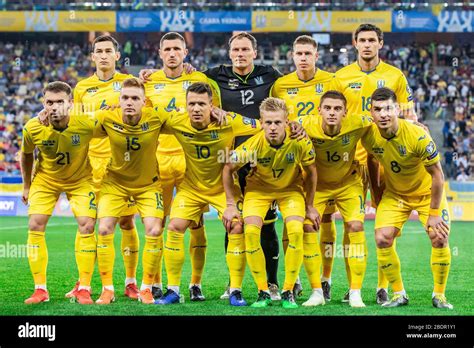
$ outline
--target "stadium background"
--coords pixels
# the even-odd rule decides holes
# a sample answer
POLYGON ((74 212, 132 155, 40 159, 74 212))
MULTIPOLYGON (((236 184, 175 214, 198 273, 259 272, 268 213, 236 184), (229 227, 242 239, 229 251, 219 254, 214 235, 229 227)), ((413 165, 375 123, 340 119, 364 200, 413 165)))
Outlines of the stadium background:
MULTIPOLYGON (((22 126, 41 109, 41 90, 48 81, 61 80, 74 86, 80 80, 94 73, 94 68, 89 59, 90 44, 95 36, 110 32, 121 44, 120 71, 137 75, 143 67, 161 67, 157 51, 160 37, 167 31, 183 32, 189 49, 187 61, 199 70, 229 62, 227 42, 234 31, 250 31, 258 40, 258 55, 255 64, 271 64, 285 74, 294 70, 291 54, 291 43, 299 34, 313 35, 319 43, 319 68, 332 72, 354 61, 356 53, 351 44, 351 33, 359 24, 368 22, 378 25, 385 33, 385 44, 380 57, 403 70, 413 91, 418 116, 428 127, 442 153, 448 199, 453 221, 474 221, 474 128, 471 117, 474 112, 473 44, 474 11, 465 3, 446 2, 434 4, 418 1, 405 1, 389 5, 378 1, 354 1, 349 4, 320 1, 317 5, 309 2, 275 1, 271 3, 217 1, 210 3, 191 1, 184 4, 177 1, 155 2, 145 0, 128 3, 113 1, 105 3, 54 1, 0 1, 0 104, 0 217, 0 232, 0 245, 5 254, 5 243, 26 243, 26 237, 26 208, 21 202, 21 178, 18 158, 22 126)), ((458 225, 463 234, 457 242, 473 241, 472 222, 465 222, 458 225)), ((56 216, 71 216, 69 205, 62 197, 54 211, 56 216)), ((71 236, 69 257, 73 260, 71 236)), ((373 224, 369 221, 367 231, 373 231, 373 224)), ((215 212, 211 211, 206 218, 215 218, 215 212)), ((368 219, 373 217, 373 210, 368 209, 368 219)), ((410 228, 421 227, 411 222, 410 228)), ((213 228, 220 228, 218 223, 212 223, 213 228)), ((72 237, 74 227, 70 226, 72 237)))

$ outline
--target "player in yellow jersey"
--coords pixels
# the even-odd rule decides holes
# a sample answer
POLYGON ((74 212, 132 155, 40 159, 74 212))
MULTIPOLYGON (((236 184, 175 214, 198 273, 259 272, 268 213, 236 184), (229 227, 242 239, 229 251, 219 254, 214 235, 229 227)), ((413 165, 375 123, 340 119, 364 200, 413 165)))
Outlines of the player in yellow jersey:
MULTIPOLYGON (((113 106, 118 105, 120 92, 123 81, 134 76, 127 74, 123 74, 116 71, 116 63, 120 58, 119 46, 116 40, 107 34, 96 38, 92 45, 91 58, 97 68, 95 74, 83 80, 79 81, 74 90, 75 109, 86 112, 92 112, 113 106)), ((121 249, 126 271, 125 288, 125 295, 133 299, 138 299, 138 289, 136 283, 136 273, 138 262, 139 241, 134 219, 137 210, 131 201, 122 213, 119 223, 122 234, 121 249)), ((89 156, 92 167, 93 181, 96 193, 99 193, 102 180, 106 172, 106 168, 111 156, 110 143, 108 138, 100 139, 93 139, 90 144, 89 156)), ((73 296, 74 289, 65 296, 73 296)))
MULTIPOLYGON (((411 90, 402 71, 395 67, 382 61, 379 56, 379 52, 383 46, 383 32, 377 26, 370 24, 362 24, 355 31, 353 37, 353 44, 357 52, 357 61, 342 68, 335 73, 334 89, 343 93, 347 100, 348 110, 348 115, 370 116, 371 95, 375 89, 385 86, 394 90, 403 111, 404 116, 408 119, 416 120, 416 115, 413 108, 413 98, 411 90)), ((326 215, 322 217, 321 246, 323 250, 323 288, 327 289, 325 295, 330 296, 331 275, 333 260, 333 246, 335 242, 336 231, 333 219, 326 215)), ((363 180, 365 193, 369 186, 367 170, 367 153, 359 143, 356 158, 360 166, 359 170, 363 180)), ((387 290, 387 281, 380 272, 376 294, 377 302, 383 302, 388 299, 387 290)), ((349 278, 349 266, 346 262, 346 270, 349 278)), ((348 302, 348 291, 343 300, 348 302)), ((347 237, 343 242, 346 247, 348 243, 347 237)))
MULTIPOLYGON (((433 274, 434 286, 432 301, 434 307, 451 309, 454 307, 446 300, 445 290, 451 262, 451 255, 448 241, 450 229, 450 220, 447 200, 444 193, 444 177, 440 162, 440 157, 435 144, 430 136, 424 129, 398 117, 400 110, 395 92, 387 88, 379 88, 371 96, 372 104, 371 114, 375 122, 364 136, 362 142, 367 151, 384 167, 385 187, 380 200, 381 189, 373 181, 377 208, 375 226, 378 266, 390 283, 394 292, 393 298, 381 306, 386 307, 396 307, 409 304, 402 280, 400 261, 394 245, 395 238, 399 236, 413 209, 418 212, 419 219, 422 223, 431 242, 431 269, 433 274)), ((369 166, 371 179, 377 175, 369 166)))
POLYGON ((113 111, 100 111, 95 113, 98 120, 102 126, 104 133, 109 136, 111 147, 111 160, 101 186, 100 198, 98 206, 99 231, 97 247, 98 266, 103 286, 102 293, 96 304, 109 304, 115 300, 113 281, 113 269, 115 256, 114 243, 114 234, 115 226, 123 211, 127 207, 130 196, 134 199, 145 228, 145 243, 142 256, 143 278, 138 298, 143 303, 150 304, 154 301, 151 291, 153 281, 162 252, 163 240, 162 232, 163 204, 161 187, 156 156, 149 156, 155 154, 164 114, 150 107, 145 107, 145 88, 138 79, 132 78, 123 81, 120 97, 120 108, 113 111))
MULTIPOLYGON (((163 69, 156 71, 149 76, 145 84, 146 96, 153 106, 169 112, 186 109, 186 90, 192 83, 209 81, 203 73, 195 71, 187 74, 183 66, 183 62, 187 54, 185 40, 179 33, 169 32, 161 38, 159 51, 160 57, 163 61, 163 69)), ((174 135, 170 134, 160 134, 157 156, 160 167, 160 176, 163 192, 165 221, 170 211, 174 189, 179 190, 179 186, 183 180, 186 167, 185 156, 182 148, 174 135)), ((201 280, 206 257, 207 241, 205 230, 202 223, 190 230, 190 243, 189 247, 192 269, 191 281, 189 286, 191 301, 201 301, 205 299, 202 293, 201 280)), ((155 279, 152 291, 156 300, 162 296, 162 274, 160 261, 159 269, 155 279)), ((219 106, 217 94, 213 93, 214 100, 213 104, 219 106)))
POLYGON ((243 205, 243 212, 247 261, 258 289, 258 300, 251 306, 257 308, 266 307, 272 302, 265 272, 265 257, 261 246, 260 235, 265 216, 273 201, 276 201, 281 212, 288 232, 288 249, 285 255, 285 279, 281 296, 283 308, 298 308, 293 293, 293 289, 303 261, 303 248, 304 242, 303 223, 306 215, 317 231, 319 227, 319 214, 313 206, 317 180, 314 151, 311 141, 307 138, 299 140, 289 139, 288 111, 284 101, 277 98, 269 97, 260 104, 260 114, 263 131, 251 138, 234 150, 229 162, 224 167, 223 176, 227 205, 223 220, 226 225, 240 216, 233 195, 233 173, 249 162, 252 169, 248 176, 243 205), (303 191, 302 167, 307 175, 304 182, 306 197, 303 191))
POLYGON ((70 115, 72 107, 72 89, 67 83, 56 81, 45 86, 43 104, 50 126, 43 126, 36 117, 27 122, 23 130, 23 137, 21 153, 21 167, 23 179, 23 190, 22 199, 25 204, 29 203, 28 259, 35 283, 35 293, 24 302, 30 304, 49 301, 49 295, 46 286, 46 273, 48 261, 48 255, 45 237, 46 226, 61 193, 65 191, 78 225, 78 241, 76 247, 76 260, 79 271, 79 286, 74 296, 79 304, 92 304, 90 285, 96 257, 96 241, 94 230, 97 209, 95 192, 92 183, 91 167, 88 158, 89 141, 99 134, 97 122, 82 114, 70 115), (38 150, 36 163, 34 163, 34 150, 38 150), (35 173, 32 178, 33 164, 35 173))
MULTIPOLYGON (((258 132, 258 121, 241 117, 235 114, 228 116, 228 124, 221 127, 211 122, 212 94, 211 87, 206 83, 197 82, 191 85, 186 92, 186 111, 177 112, 170 115, 163 129, 172 131, 180 143, 184 150, 186 158, 186 174, 172 205, 168 227, 164 254, 168 283, 167 290, 163 297, 154 303, 161 305, 166 305, 180 302, 179 289, 181 278, 181 272, 184 261, 184 233, 188 227, 196 226, 201 220, 202 209, 209 204, 216 208, 221 216, 225 208, 225 196, 222 184, 222 168, 225 162, 225 156, 231 147, 236 135, 250 135, 258 132)), ((236 292, 230 304, 237 305, 246 305, 241 295, 241 289, 245 268, 245 249, 241 223, 235 221, 229 231, 229 247, 226 257, 231 280, 231 286, 236 292), (234 303, 236 297, 239 301, 234 303)))
MULTIPOLYGON (((293 59, 296 67, 296 71, 286 75, 277 79, 272 89, 272 96, 283 99, 287 106, 290 120, 294 120, 305 115, 316 114, 321 97, 325 92, 329 90, 335 74, 316 68, 319 55, 317 50, 318 46, 316 41, 311 37, 307 35, 303 35, 296 38, 293 44, 293 59)), ((298 277, 294 290, 295 296, 301 296, 303 288, 298 277)), ((283 231, 283 246, 284 252, 286 252, 288 241, 286 230, 283 231)))
MULTIPOLYGON (((371 123, 366 116, 357 117, 357 115, 346 116, 346 99, 342 93, 335 91, 328 91, 321 98, 319 109, 319 115, 312 115, 301 118, 302 124, 313 143, 316 157, 316 164, 318 171, 318 180, 314 205, 318 212, 325 213, 337 207, 341 214, 344 222, 344 231, 349 242, 347 260, 350 267, 350 287, 349 304, 353 307, 365 307, 361 295, 361 290, 366 268, 367 250, 363 221, 365 213, 362 180, 358 171, 358 167, 354 160, 357 144, 371 123)), ((305 264, 310 282, 313 289, 311 297, 303 306, 313 306, 325 303, 320 276, 321 257, 305 258, 305 264)), ((321 255, 316 233, 314 240, 318 248, 314 254, 321 255)), ((318 232, 311 229, 311 223, 309 227, 305 225, 305 232, 318 232)))
POLYGON ((319 55, 317 50, 318 46, 316 41, 311 37, 307 35, 303 35, 296 38, 293 44, 293 59, 296 67, 296 71, 278 78, 272 88, 271 93, 273 97, 279 98, 284 100, 287 106, 289 115, 289 120, 295 120, 299 117, 316 113, 322 95, 330 89, 334 74, 317 68, 316 67, 319 55))

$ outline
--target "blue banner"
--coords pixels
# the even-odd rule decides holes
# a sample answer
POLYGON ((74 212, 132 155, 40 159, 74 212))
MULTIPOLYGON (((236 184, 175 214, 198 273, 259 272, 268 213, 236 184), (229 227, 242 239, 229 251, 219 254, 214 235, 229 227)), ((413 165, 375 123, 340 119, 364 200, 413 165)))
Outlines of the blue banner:
POLYGON ((474 11, 440 11, 437 15, 429 11, 400 11, 402 10, 392 12, 392 32, 473 32, 474 24, 474 11))
POLYGON ((250 31, 252 26, 252 17, 250 11, 215 11, 211 12, 195 12, 195 32, 221 32, 244 31, 250 31))
POLYGON ((20 197, 14 196, 0 196, 0 216, 16 216, 17 214, 17 208, 20 201, 20 197))

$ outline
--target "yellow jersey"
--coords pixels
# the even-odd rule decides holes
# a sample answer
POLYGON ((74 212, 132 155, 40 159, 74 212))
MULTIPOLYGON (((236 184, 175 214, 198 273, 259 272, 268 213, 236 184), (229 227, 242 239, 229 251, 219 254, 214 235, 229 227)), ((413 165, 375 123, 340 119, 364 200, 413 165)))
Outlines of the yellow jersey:
POLYGON ((390 139, 386 139, 381 136, 376 124, 372 124, 362 139, 362 143, 369 153, 373 154, 375 157, 384 168, 384 178, 386 186, 386 190, 396 194, 408 196, 421 196, 430 194, 432 181, 431 176, 424 167, 436 164, 441 159, 436 146, 430 135, 422 128, 413 124, 406 120, 399 119, 399 128, 394 136, 390 139))
POLYGON ((137 125, 133 126, 124 123, 121 109, 99 111, 95 114, 103 129, 103 133, 109 136, 112 151, 111 156, 111 160, 107 168, 107 173, 104 180, 109 180, 130 189, 139 189, 153 184, 159 180, 159 171, 156 156, 152 155, 156 153, 156 148, 158 144, 158 138, 164 119, 164 113, 159 113, 156 109, 149 107, 143 107, 141 118, 137 125))
MULTIPOLYGON (((409 109, 413 107, 413 98, 412 93, 405 76, 402 71, 395 67, 380 60, 378 65, 371 71, 363 71, 356 62, 342 68, 335 73, 335 77, 332 88, 344 94, 347 100, 347 115, 361 115, 370 117, 371 99, 372 93, 378 88, 387 87, 393 90, 397 96, 397 100, 403 110, 409 109)), ((362 163, 366 163, 367 159, 366 151, 360 145, 357 151, 356 158, 362 163)))
POLYGON ((90 140, 95 136, 101 136, 100 126, 95 119, 83 114, 78 115, 71 115, 69 120, 68 127, 61 131, 55 129, 52 125, 44 126, 35 118, 30 119, 23 128, 23 138, 21 150, 27 154, 33 153, 36 147, 38 150, 37 158, 35 164, 35 174, 41 177, 47 181, 51 181, 63 183, 71 183, 89 180, 91 177, 91 167, 88 156, 89 144, 90 140))
POLYGON ((266 139, 263 131, 249 139, 234 150, 231 157, 231 162, 240 167, 250 162, 252 168, 246 180, 247 182, 246 191, 260 191, 272 193, 277 191, 282 192, 292 192, 294 191, 303 192, 303 178, 301 166, 307 166, 315 162, 315 156, 313 146, 310 140, 306 138, 301 140, 291 139, 289 130, 287 129, 285 138, 283 144, 277 147, 272 146, 266 139))
POLYGON ((299 79, 296 72, 291 73, 277 79, 272 89, 271 95, 284 100, 287 106, 289 113, 289 120, 292 121, 299 117, 312 114, 316 114, 319 106, 321 96, 330 89, 335 74, 333 74, 317 68, 315 75, 311 80, 305 81, 299 79))
MULTIPOLYGON (((74 97, 75 109, 77 113, 85 112, 87 113, 96 111, 102 109, 106 106, 118 105, 119 101, 120 93, 123 80, 134 77, 132 76, 134 75, 124 74, 116 72, 111 79, 104 81, 100 80, 96 74, 89 77, 78 82, 74 90, 74 97)), ((90 144, 89 153, 91 156, 96 157, 109 158, 111 154, 109 138, 105 138, 101 139, 93 139, 90 144)))
POLYGON ((167 132, 173 132, 179 142, 184 149, 186 162, 186 170, 184 179, 180 187, 182 189, 188 188, 194 191, 199 191, 211 195, 223 192, 222 171, 228 154, 233 145, 234 139, 237 136, 254 135, 260 131, 260 124, 258 120, 251 119, 234 113, 229 113, 227 125, 221 127, 213 122, 207 128, 200 130, 195 129, 191 124, 188 113, 185 111, 171 114, 165 124, 163 130, 167 132))
POLYGON ((322 125, 322 118, 318 115, 312 115, 299 119, 314 145, 316 159, 315 161, 318 173, 318 178, 317 189, 335 189, 345 185, 349 185, 360 178, 357 174, 357 166, 354 161, 357 145, 359 141, 367 129, 372 123, 372 119, 365 116, 346 116, 343 120, 340 132, 336 135, 332 136, 325 134, 322 125))
MULTIPOLYGON (((157 107, 161 110, 168 112, 175 110, 186 110, 186 90, 192 83, 201 82, 209 83, 205 74, 196 71, 189 74, 183 71, 181 76, 174 78, 167 77, 164 70, 160 70, 150 75, 149 80, 145 85, 146 96, 153 107, 157 107)), ((158 153, 167 154, 178 154, 183 152, 182 148, 174 135, 170 134, 161 134, 159 140, 158 153)), ((213 104, 219 107, 219 97, 213 90, 213 104)))

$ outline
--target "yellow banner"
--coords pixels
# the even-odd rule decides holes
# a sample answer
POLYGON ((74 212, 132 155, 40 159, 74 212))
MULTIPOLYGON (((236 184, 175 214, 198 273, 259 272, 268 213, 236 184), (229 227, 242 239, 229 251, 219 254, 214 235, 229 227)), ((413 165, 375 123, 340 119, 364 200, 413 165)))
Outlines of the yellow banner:
POLYGON ((50 31, 54 32, 101 31, 110 31, 114 32, 116 29, 116 16, 114 11, 72 11, 22 11, 0 12, 0 31, 17 31, 40 32, 46 32, 50 31))
POLYGON ((24 11, 0 11, 0 31, 2 32, 11 31, 20 32, 24 31, 25 25, 24 11))
POLYGON ((391 25, 392 17, 390 11, 373 11, 369 12, 353 11, 293 11, 252 11, 252 32, 353 32, 360 24, 369 23, 377 25, 385 32, 391 32, 391 25))
POLYGON ((377 25, 383 32, 391 32, 392 24, 392 15, 391 11, 332 11, 331 22, 331 32, 353 32, 361 24, 367 23, 377 25))
POLYGON ((448 202, 449 207, 450 217, 452 221, 474 221, 474 202, 462 202, 455 201, 451 202, 448 202))

